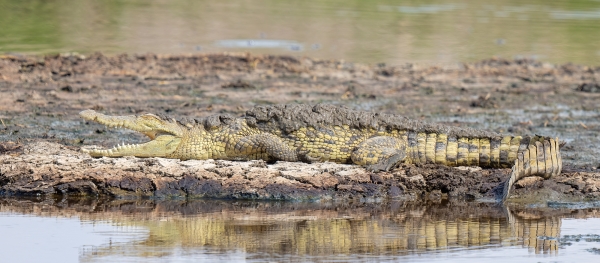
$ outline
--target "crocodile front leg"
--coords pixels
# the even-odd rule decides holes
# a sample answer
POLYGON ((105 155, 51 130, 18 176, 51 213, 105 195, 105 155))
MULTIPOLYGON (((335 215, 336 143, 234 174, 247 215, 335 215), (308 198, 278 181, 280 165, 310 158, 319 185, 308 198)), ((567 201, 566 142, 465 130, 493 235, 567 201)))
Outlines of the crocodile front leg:
POLYGON ((289 162, 303 161, 297 150, 290 147, 277 136, 267 133, 251 135, 240 138, 231 150, 234 159, 262 159, 266 161, 291 161, 289 162))
POLYGON ((368 139, 360 143, 354 150, 351 155, 353 163, 364 166, 367 170, 375 172, 380 171, 388 171, 406 159, 406 143, 402 140, 397 138, 385 136, 376 136, 368 139))

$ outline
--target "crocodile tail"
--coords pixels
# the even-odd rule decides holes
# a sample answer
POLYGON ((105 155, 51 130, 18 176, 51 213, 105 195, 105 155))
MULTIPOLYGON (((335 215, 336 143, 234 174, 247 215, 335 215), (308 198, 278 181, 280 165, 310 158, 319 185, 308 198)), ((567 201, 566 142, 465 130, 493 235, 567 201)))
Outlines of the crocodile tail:
POLYGON ((513 184, 520 179, 529 176, 539 175, 547 179, 554 175, 558 175, 562 169, 562 162, 559 150, 559 139, 537 136, 506 136, 484 137, 462 137, 441 133, 409 132, 407 136, 407 161, 414 163, 434 163, 452 166, 476 166, 494 168, 507 168, 512 167, 511 176, 505 183, 502 195, 502 202, 509 196, 509 192, 513 184))
POLYGON ((521 142, 529 141, 527 144, 521 143, 521 147, 517 153, 517 157, 514 162, 510 176, 504 185, 502 196, 502 203, 506 200, 514 183, 522 178, 536 175, 548 179, 553 176, 560 174, 562 167, 562 161, 559 149, 559 142, 558 138, 553 139, 553 138, 535 136, 533 137, 522 138, 521 142))

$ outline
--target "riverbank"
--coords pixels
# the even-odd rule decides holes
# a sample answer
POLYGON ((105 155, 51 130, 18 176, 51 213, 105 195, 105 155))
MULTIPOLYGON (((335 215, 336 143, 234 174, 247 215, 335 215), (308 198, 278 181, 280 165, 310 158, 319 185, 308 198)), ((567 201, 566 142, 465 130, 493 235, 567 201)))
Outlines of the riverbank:
POLYGON ((600 68, 572 65, 554 65, 537 61, 492 59, 470 64, 442 65, 422 65, 408 64, 400 66, 370 65, 283 56, 255 56, 247 54, 176 55, 132 55, 106 56, 97 53, 88 56, 76 55, 38 57, 7 55, 0 56, 0 165, 0 186, 4 195, 87 194, 106 194, 123 198, 139 197, 170 198, 194 197, 305 200, 345 200, 376 201, 390 199, 416 200, 420 199, 441 200, 452 198, 494 200, 509 171, 504 169, 452 168, 430 165, 418 167, 408 165, 387 173, 370 173, 353 165, 321 164, 208 161, 181 161, 156 158, 93 159, 79 152, 79 147, 87 145, 112 146, 120 142, 137 143, 146 140, 138 134, 123 130, 109 131, 103 126, 82 121, 76 113, 91 108, 114 116, 144 113, 166 114, 180 118, 206 116, 218 113, 240 115, 254 105, 282 103, 331 103, 361 110, 391 113, 444 124, 518 134, 537 134, 559 138, 568 144, 561 149, 564 165, 563 174, 549 180, 534 177, 518 182, 511 201, 537 202, 546 200, 565 201, 599 200, 600 196, 599 148, 600 114, 598 109, 600 68))
MULTIPOLYGON (((313 164, 282 162, 268 164, 263 161, 240 162, 217 160, 192 160, 184 161, 160 158, 92 158, 72 147, 40 141, 23 145, 2 144, 4 148, 14 147, 0 156, 0 195, 9 196, 67 195, 74 196, 108 196, 127 199, 135 198, 186 199, 204 198, 309 201, 333 201, 352 200, 358 202, 380 202, 394 200, 441 202, 446 199, 475 200, 492 202, 500 197, 503 183, 507 178, 511 169, 483 169, 476 167, 462 167, 454 168, 437 165, 426 165, 422 166, 406 165, 388 172, 371 173, 357 166, 331 163, 317 163, 313 164)), ((600 200, 600 174, 587 172, 566 172, 547 180, 532 176, 517 182, 512 195, 513 201, 533 203, 587 201, 600 200)))

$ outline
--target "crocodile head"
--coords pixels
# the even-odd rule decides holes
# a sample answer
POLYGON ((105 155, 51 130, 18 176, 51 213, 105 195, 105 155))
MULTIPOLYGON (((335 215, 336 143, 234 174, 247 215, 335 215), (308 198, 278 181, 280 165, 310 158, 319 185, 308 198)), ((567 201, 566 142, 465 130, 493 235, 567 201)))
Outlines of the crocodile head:
POLYGON ((152 140, 148 142, 140 144, 127 145, 123 144, 110 149, 82 149, 83 152, 89 154, 94 157, 100 157, 104 156, 113 157, 129 156, 144 157, 166 157, 175 151, 181 142, 184 131, 184 127, 174 120, 169 121, 152 114, 146 114, 139 116, 110 116, 99 113, 92 110, 84 110, 78 114, 86 120, 96 122, 111 127, 130 129, 144 134, 152 140))

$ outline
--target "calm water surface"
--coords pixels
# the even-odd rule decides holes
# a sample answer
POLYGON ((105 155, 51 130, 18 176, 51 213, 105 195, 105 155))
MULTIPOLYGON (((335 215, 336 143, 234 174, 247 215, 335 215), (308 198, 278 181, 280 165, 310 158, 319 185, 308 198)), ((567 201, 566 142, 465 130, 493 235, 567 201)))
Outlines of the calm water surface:
MULTIPOLYGON (((587 262, 600 260, 600 210, 596 209, 507 208, 475 203, 439 204, 314 204, 219 201, 128 201, 0 199, 0 262, 238 262, 342 262, 453 261, 474 262, 587 262)), ((492 56, 534 58, 555 63, 578 63, 597 66, 600 59, 600 1, 543 1, 539 0, 513 1, 335 1, 271 1, 114 0, 104 1, 82 0, 0 0, 0 53, 44 54, 62 52, 153 53, 201 53, 231 51, 249 51, 254 53, 300 55, 329 59, 343 59, 357 62, 399 64, 408 62, 435 63, 453 63, 481 60, 492 56)))
POLYGON ((0 254, 6 262, 209 262, 221 261, 226 262, 345 262, 448 261, 479 262, 483 259, 490 262, 587 262, 600 257, 600 209, 507 208, 491 204, 466 203, 444 204, 414 204, 395 202, 384 204, 315 204, 280 202, 182 201, 151 201, 41 200, 1 199, 0 204, 0 225, 4 238, 0 239, 0 254))
POLYGON ((600 59, 600 0, 560 0, 554 1, 532 0, 517 1, 467 0, 446 1, 338 0, 303 1, 249 0, 242 1, 226 0, 215 1, 191 0, 115 0, 105 1, 83 0, 0 0, 0 52, 37 53, 75 52, 86 53, 100 51, 108 53, 132 52, 185 53, 234 51, 248 51, 256 53, 303 55, 319 58, 344 59, 355 62, 399 64, 407 62, 450 63, 474 61, 496 56, 508 58, 529 57, 555 63, 571 62, 597 66, 600 59))

